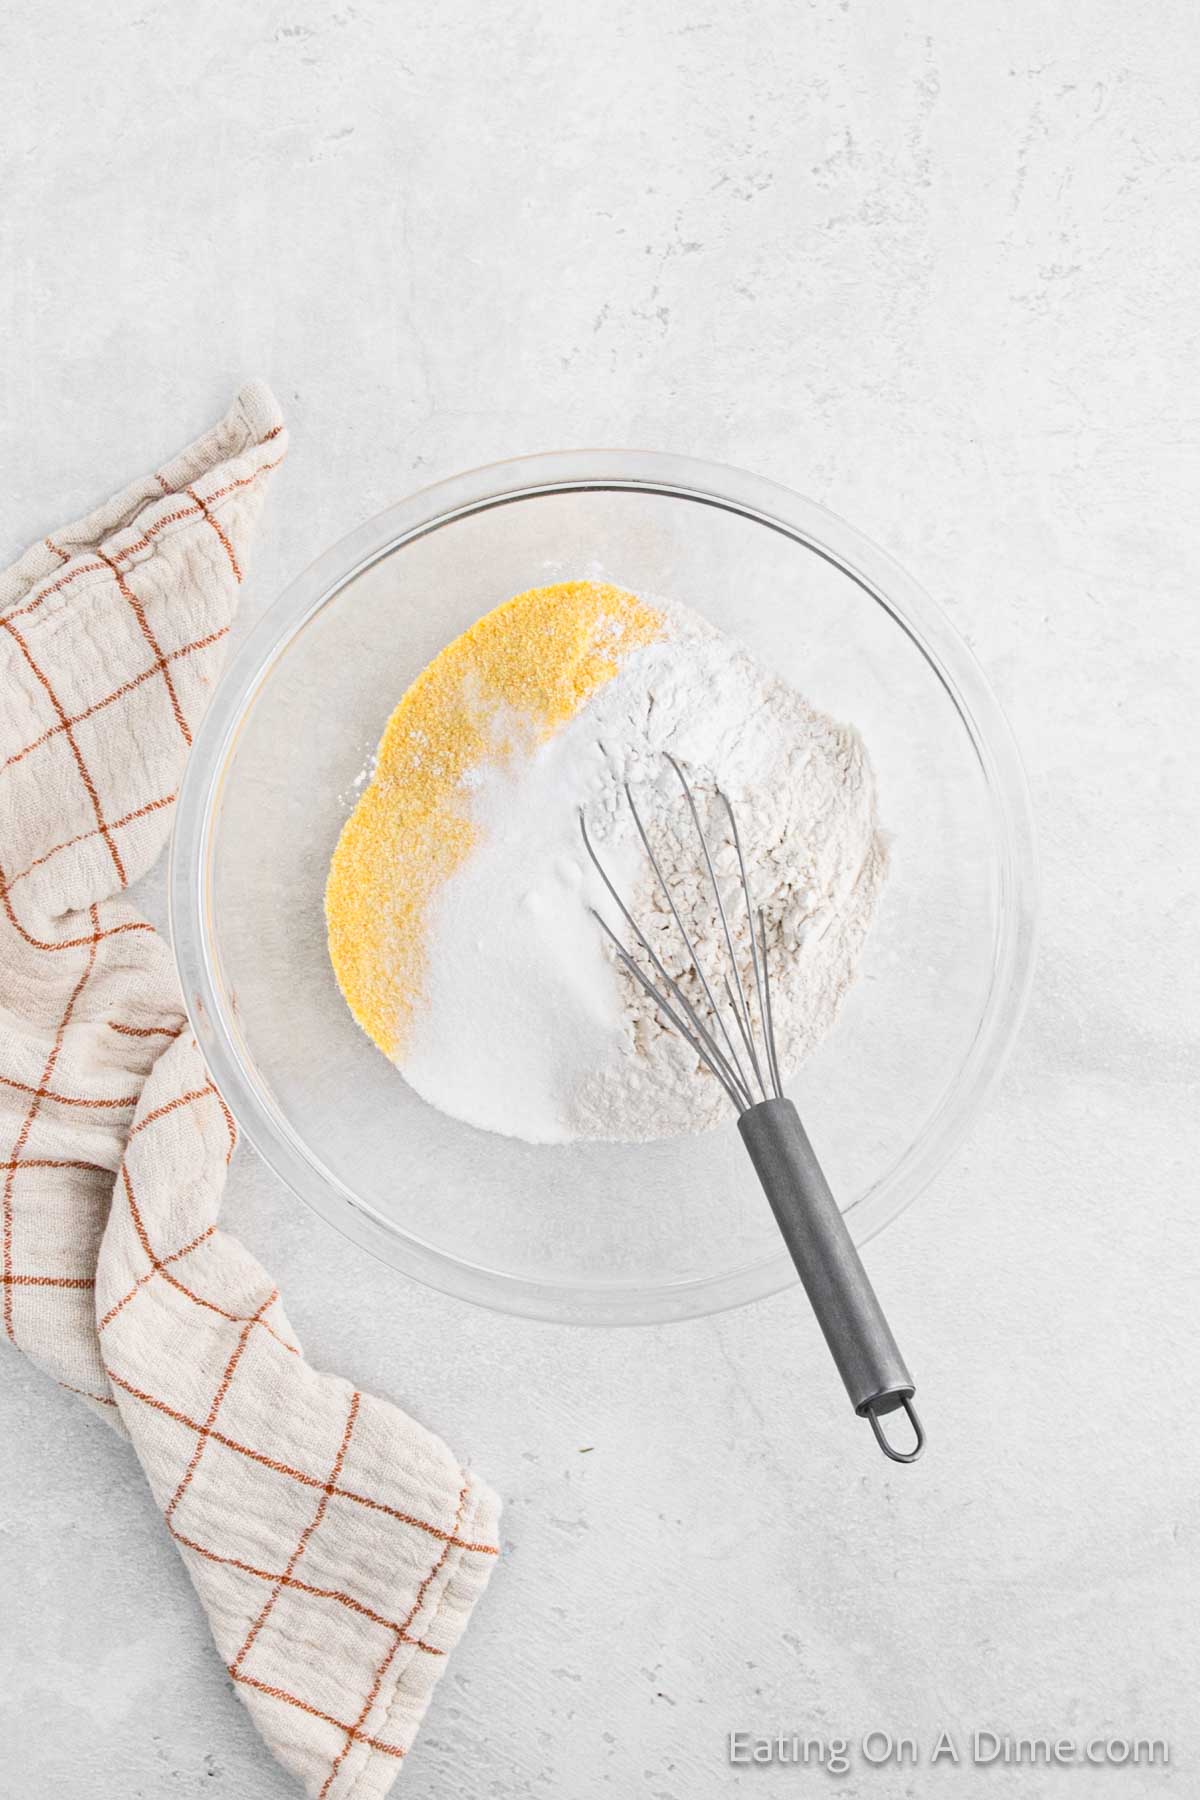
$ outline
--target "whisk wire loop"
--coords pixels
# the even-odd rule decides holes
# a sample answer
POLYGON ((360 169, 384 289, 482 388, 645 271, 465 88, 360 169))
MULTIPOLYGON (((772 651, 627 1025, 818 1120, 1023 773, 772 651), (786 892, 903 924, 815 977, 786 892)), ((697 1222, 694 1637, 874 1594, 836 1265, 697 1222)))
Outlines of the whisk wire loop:
POLYGON ((658 974, 682 1009, 692 1029, 683 1024, 674 1009, 638 966, 599 912, 591 909, 610 939, 624 966, 628 968, 671 1024, 691 1046, 700 1059, 720 1081, 739 1114, 752 1103, 752 1096, 738 1065, 732 1068, 676 980, 664 966, 639 925, 617 892, 598 857, 587 831, 586 822, 581 813, 580 824, 585 847, 607 890, 658 974))
POLYGON ((624 784, 626 798, 640 838, 666 902, 680 934, 688 957, 703 989, 710 1012, 724 1039, 730 1064, 737 1075, 739 1088, 746 1092, 748 1105, 752 1098, 751 1086, 743 1070, 723 1016, 717 1005, 702 962, 693 944, 649 838, 629 785, 624 784))
MULTIPOLYGON (((728 919, 712 858, 691 787, 677 761, 667 752, 666 759, 678 777, 695 827, 718 909, 730 963, 735 991, 734 1008, 763 1099, 767 1098, 768 1094, 754 1046, 750 1021, 745 1002, 738 963, 728 919)), ((753 937, 753 921, 751 916, 751 937, 753 937)))
POLYGON ((764 1036, 771 1068, 775 1097, 782 1100, 783 1096, 774 1031, 770 989, 769 967, 767 955, 765 918, 761 908, 758 915, 759 930, 761 941, 761 963, 763 1006, 764 1036))
POLYGON ((611 880, 591 840, 582 810, 579 816, 584 846, 608 893, 651 964, 662 986, 650 979, 618 935, 596 909, 592 909, 624 967, 629 970, 669 1024, 686 1042, 719 1082, 740 1116, 756 1105, 755 1087, 764 1099, 783 1098, 771 1010, 764 913, 754 905, 733 807, 722 789, 717 790, 730 824, 749 933, 753 983, 763 1050, 761 1058, 755 1039, 754 1009, 742 979, 733 932, 692 788, 675 757, 666 757, 679 780, 699 842, 717 908, 731 972, 722 978, 722 989, 746 1058, 741 1057, 698 950, 689 932, 628 783, 623 788, 641 842, 682 943, 688 965, 699 983, 712 1028, 667 968, 611 880))
MULTIPOLYGON (((612 942, 616 953, 623 964, 651 997, 661 1012, 702 1061, 708 1062, 704 1047, 685 1023, 681 1020, 668 1001, 660 994, 617 939, 615 934, 600 914, 593 909, 593 914, 612 942)), ((723 1063, 718 1064, 714 1061, 710 1064, 713 1073, 734 1105, 741 1112, 744 1107, 744 1094, 733 1086, 723 1063)))
POLYGON ((755 989, 758 1001, 759 1017, 773 1090, 774 1098, 782 1098, 774 1038, 765 1004, 764 983, 766 964, 765 920, 761 908, 755 913, 750 884, 745 865, 740 835, 732 806, 724 790, 718 790, 726 811, 737 857, 743 895, 746 907, 755 989), (756 917, 763 937, 761 965, 755 927, 756 917))

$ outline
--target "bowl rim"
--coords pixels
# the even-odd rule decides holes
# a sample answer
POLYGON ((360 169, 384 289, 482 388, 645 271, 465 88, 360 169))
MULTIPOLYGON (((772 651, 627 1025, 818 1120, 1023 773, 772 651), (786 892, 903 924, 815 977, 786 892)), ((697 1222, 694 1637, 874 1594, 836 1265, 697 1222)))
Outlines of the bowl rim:
POLYGON ((442 1292, 521 1317, 585 1324, 658 1323, 715 1313, 779 1291, 797 1280, 786 1250, 738 1269, 652 1286, 637 1282, 566 1285, 485 1268, 397 1228, 321 1165, 267 1097, 238 1046, 237 1034, 221 1000, 214 953, 209 849, 230 756, 256 699, 294 638, 335 595, 372 565, 426 534, 483 511, 555 493, 597 490, 644 492, 719 507, 783 534, 846 574, 902 628, 940 681, 968 734, 990 799, 996 856, 995 931, 988 993, 969 1050, 910 1145, 845 1211, 852 1235, 860 1246, 900 1215, 948 1161, 998 1080, 1017 1036, 1033 980, 1037 942, 1038 872, 1033 812, 1021 759, 1007 719, 966 643, 936 603, 888 553, 828 509, 780 484, 740 469, 667 452, 584 448, 522 456, 458 473, 389 506, 335 543, 295 578, 250 631, 224 674, 197 731, 175 809, 168 878, 170 932, 187 1015, 210 1072, 251 1144, 271 1169, 326 1221, 381 1260, 442 1292))

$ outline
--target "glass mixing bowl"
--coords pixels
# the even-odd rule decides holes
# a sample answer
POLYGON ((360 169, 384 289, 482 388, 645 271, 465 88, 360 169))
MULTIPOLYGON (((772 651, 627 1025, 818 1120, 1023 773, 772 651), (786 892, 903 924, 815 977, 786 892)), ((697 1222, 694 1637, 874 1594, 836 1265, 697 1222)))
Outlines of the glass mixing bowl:
POLYGON ((322 896, 329 857, 391 708, 432 655, 494 605, 527 587, 587 576, 688 602, 829 713, 860 728, 874 763, 893 863, 862 963, 835 1029, 790 1087, 859 1244, 896 1217, 945 1162, 997 1075, 1019 1024, 1033 963, 1036 875, 1030 808, 1019 760, 1004 718, 967 649, 927 596, 881 551, 821 507, 749 474, 665 454, 578 451, 525 458, 458 476, 391 507, 320 558, 267 614, 231 665, 198 735, 177 809, 170 878, 172 934, 189 1015, 214 1077, 253 1146, 305 1202, 384 1261, 445 1291, 513 1313, 589 1323, 660 1321, 713 1312, 778 1290, 796 1278, 733 1124, 698 1138, 633 1145, 532 1146, 466 1127, 424 1104, 356 1026, 339 994, 326 951, 322 896))

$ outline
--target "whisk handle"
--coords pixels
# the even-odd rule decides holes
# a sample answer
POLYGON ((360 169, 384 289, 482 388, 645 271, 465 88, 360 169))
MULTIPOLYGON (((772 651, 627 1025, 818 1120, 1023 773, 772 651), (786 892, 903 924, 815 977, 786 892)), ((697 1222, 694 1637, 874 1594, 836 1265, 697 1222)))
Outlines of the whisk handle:
POLYGON ((772 1098, 750 1108, 739 1116, 739 1129, 856 1412, 869 1420, 882 1450, 895 1461, 914 1462, 924 1447, 924 1433, 911 1403, 915 1388, 793 1102, 772 1098), (915 1448, 902 1452, 889 1443, 879 1423, 879 1418, 903 1407, 915 1432, 915 1448))

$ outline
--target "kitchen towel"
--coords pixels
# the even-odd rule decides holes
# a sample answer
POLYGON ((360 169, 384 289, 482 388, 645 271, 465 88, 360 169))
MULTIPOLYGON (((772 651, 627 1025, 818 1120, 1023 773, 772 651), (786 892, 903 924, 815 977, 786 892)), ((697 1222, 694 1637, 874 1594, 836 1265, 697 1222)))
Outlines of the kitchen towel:
POLYGON ((273 1753, 319 1800, 373 1800, 387 1792, 496 1556, 497 1502, 434 1435, 396 1408, 306 1364, 270 1276, 216 1221, 236 1131, 186 1024, 168 947, 118 894, 146 871, 162 847, 192 736, 219 669, 256 521, 287 436, 270 391, 250 384, 218 427, 80 523, 53 532, 0 578, 0 1173, 3 1183, 3 1337, 129 1438, 196 1587, 225 1665, 273 1753))

